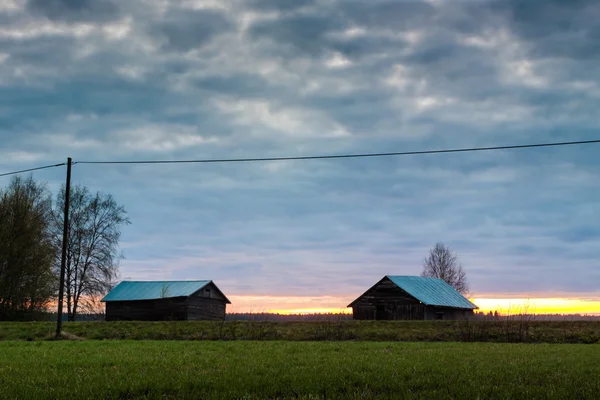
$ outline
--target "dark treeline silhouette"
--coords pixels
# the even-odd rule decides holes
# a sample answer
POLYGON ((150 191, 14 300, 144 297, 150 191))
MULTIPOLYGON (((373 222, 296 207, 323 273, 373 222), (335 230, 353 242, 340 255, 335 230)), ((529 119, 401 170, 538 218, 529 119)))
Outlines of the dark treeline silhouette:
MULTIPOLYGON (((353 319, 352 314, 334 313, 292 314, 260 313, 230 313, 226 314, 226 321, 250 321, 254 322, 267 321, 277 322, 296 321, 314 321, 318 322, 329 321, 348 321, 353 319)), ((518 319, 524 316, 529 320, 538 322, 551 321, 600 321, 600 315, 578 314, 517 314, 503 315, 498 313, 493 314, 478 312, 473 315, 472 320, 479 321, 502 321, 518 319)), ((105 313, 97 313, 80 313, 77 317, 78 321, 105 321, 105 313)), ((44 321, 56 321, 56 312, 39 312, 30 318, 31 320, 44 321)), ((68 320, 68 316, 64 313, 63 318, 64 322, 68 320)))
POLYGON ((233 321, 318 321, 341 320, 352 320, 352 314, 334 313, 295 314, 260 313, 259 313, 228 313, 226 316, 226 320, 233 321))
MULTIPOLYGON (((313 321, 352 320, 352 314, 331 313, 297 314, 257 313, 229 313, 225 315, 227 321, 252 321, 256 322, 265 321, 279 322, 292 321, 313 321)), ((105 321, 105 313, 80 313, 76 316, 78 321, 105 321)), ((55 321, 57 314, 54 312, 37 313, 34 319, 40 321, 55 321)), ((68 320, 66 313, 63 317, 64 322, 68 320)))
POLYGON ((473 317, 474 320, 490 321, 497 320, 513 319, 524 315, 536 321, 600 321, 600 314, 537 314, 533 313, 529 314, 517 313, 506 313, 506 314, 494 312, 495 313, 490 313, 476 312, 473 317))
MULTIPOLYGON (((65 191, 64 185, 54 198, 45 183, 36 182, 31 176, 27 178, 14 177, 6 188, 0 188, 0 320, 44 320, 50 306, 57 297, 60 271, 65 191)), ((109 291, 118 274, 118 262, 121 257, 118 247, 121 226, 129 223, 125 209, 116 203, 111 195, 98 192, 92 193, 85 187, 76 185, 71 188, 71 205, 65 274, 65 300, 68 320, 75 320, 79 312, 90 313, 96 304, 85 300, 97 297, 109 291)))

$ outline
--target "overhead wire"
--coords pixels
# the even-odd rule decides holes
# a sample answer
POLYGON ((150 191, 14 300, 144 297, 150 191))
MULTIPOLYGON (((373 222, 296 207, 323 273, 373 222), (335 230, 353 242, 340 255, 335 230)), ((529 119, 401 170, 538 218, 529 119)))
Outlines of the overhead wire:
POLYGON ((58 167, 67 165, 65 164, 67 163, 58 163, 60 164, 56 164, 50 165, 37 167, 26 169, 10 172, 0 174, 0 177, 8 176, 13 175, 40 170, 58 167))
POLYGON ((303 160, 330 159, 362 158, 371 157, 405 156, 416 155, 468 152, 519 149, 563 146, 573 145, 594 144, 600 143, 600 139, 589 140, 532 144, 479 147, 415 151, 393 152, 366 153, 331 155, 299 156, 275 157, 245 158, 202 159, 178 160, 127 160, 105 161, 77 161, 73 164, 172 164, 195 163, 229 163, 252 162, 282 161, 303 160))
MULTIPOLYGON (((600 143, 600 139, 587 140, 543 143, 512 145, 481 147, 429 150, 394 152, 364 153, 329 155, 299 156, 273 157, 247 158, 200 159, 180 160, 126 160, 104 161, 91 161, 87 160, 79 161, 73 161, 71 165, 80 164, 105 165, 114 164, 173 164, 196 163, 229 163, 252 162, 284 161, 303 160, 332 159, 343 159, 377 157, 404 156, 434 154, 488 151, 520 149, 567 146, 573 145, 596 144, 600 143)), ((1 177, 63 166, 67 163, 61 163, 37 167, 4 173, 0 174, 1 177)))

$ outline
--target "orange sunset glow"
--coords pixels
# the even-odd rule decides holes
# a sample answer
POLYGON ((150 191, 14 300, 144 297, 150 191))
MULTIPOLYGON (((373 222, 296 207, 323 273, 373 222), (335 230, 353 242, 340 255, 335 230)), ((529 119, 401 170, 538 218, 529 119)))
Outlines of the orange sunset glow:
MULTIPOLYGON (((580 294, 557 297, 542 296, 536 297, 532 296, 499 294, 497 298, 489 294, 482 296, 475 296, 469 299, 479 307, 479 312, 497 311, 503 314, 516 314, 525 310, 529 313, 540 314, 577 314, 600 315, 600 296, 595 292, 593 295, 580 294)), ((355 297, 339 296, 304 297, 298 296, 257 296, 235 295, 230 297, 232 305, 226 310, 230 313, 267 313, 290 314, 337 313, 350 313, 353 311, 346 307, 355 297)))

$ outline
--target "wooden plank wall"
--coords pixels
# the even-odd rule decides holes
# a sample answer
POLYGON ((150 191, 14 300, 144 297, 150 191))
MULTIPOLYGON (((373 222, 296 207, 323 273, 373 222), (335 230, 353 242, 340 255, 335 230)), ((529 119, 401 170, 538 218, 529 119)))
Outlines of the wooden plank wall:
POLYGON ((208 298, 221 300, 225 300, 225 299, 221 294, 214 283, 211 283, 206 286, 198 291, 192 296, 196 296, 208 298))
POLYGON ((424 308, 420 302, 403 290, 399 288, 390 280, 385 278, 369 290, 357 301, 353 305, 353 318, 357 320, 371 320, 375 319, 390 320, 413 319, 423 319, 424 308))
POLYGON ((173 298, 137 301, 106 302, 106 321, 132 320, 151 321, 176 320, 184 320, 186 317, 186 297, 180 297, 178 298, 173 298))
POLYGON ((197 296, 190 296, 187 300, 186 304, 187 306, 187 320, 224 320, 226 312, 226 304, 224 300, 217 299, 197 296))
POLYGON ((443 307, 427 306, 425 310, 424 319, 429 320, 434 320, 438 319, 447 320, 462 320, 467 319, 473 315, 473 310, 443 307))
POLYGON ((379 303, 383 304, 389 301, 404 304, 419 304, 419 301, 397 286, 389 279, 385 278, 361 296, 359 302, 362 304, 368 304, 373 305, 379 303))
POLYGON ((424 306, 421 304, 396 304, 390 301, 384 304, 369 305, 360 304, 353 307, 353 318, 356 320, 420 320, 424 319, 424 306))

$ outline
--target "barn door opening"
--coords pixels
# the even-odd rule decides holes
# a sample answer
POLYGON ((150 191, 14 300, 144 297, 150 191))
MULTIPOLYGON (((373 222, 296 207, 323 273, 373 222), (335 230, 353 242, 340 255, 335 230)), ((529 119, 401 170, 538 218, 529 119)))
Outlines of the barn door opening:
POLYGON ((435 315, 435 320, 443 320, 444 318, 444 313, 442 312, 436 312, 435 315))
POLYGON ((377 305, 376 308, 376 320, 385 320, 389 319, 388 313, 387 313, 384 305, 377 305))

